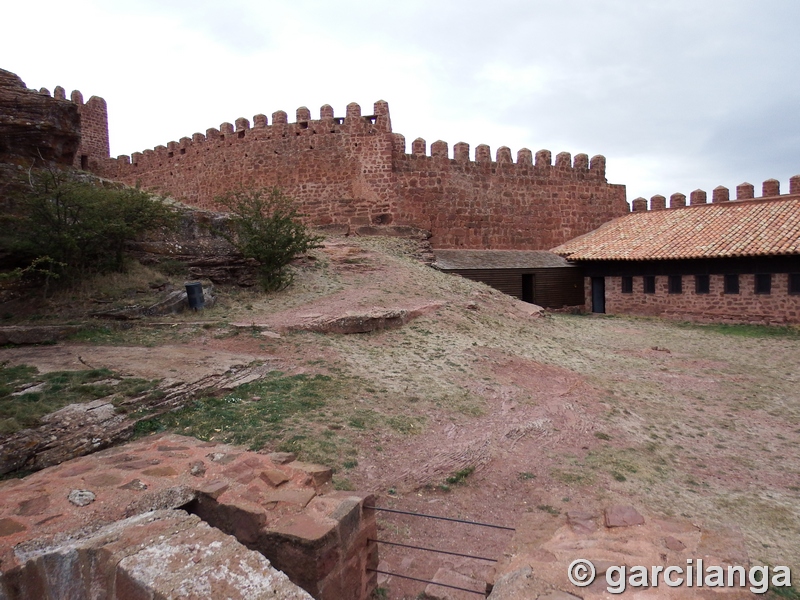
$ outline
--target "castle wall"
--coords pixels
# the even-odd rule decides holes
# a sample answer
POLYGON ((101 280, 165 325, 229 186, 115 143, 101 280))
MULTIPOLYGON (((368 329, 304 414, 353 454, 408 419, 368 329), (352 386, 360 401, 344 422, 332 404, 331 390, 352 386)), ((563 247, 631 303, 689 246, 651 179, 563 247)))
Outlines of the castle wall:
POLYGON ((398 192, 403 198, 401 219, 432 231, 431 244, 438 248, 522 249, 545 250, 597 228, 604 223, 628 212, 624 186, 608 184, 605 178, 605 158, 597 155, 590 161, 586 154, 576 155, 574 163, 569 153, 559 153, 553 166, 549 150, 538 151, 534 164, 530 150, 519 150, 516 163, 511 161, 511 150, 504 146, 498 149, 495 162, 491 160, 490 148, 484 144, 475 148, 475 161, 469 160, 469 146, 463 143, 455 144, 454 159, 448 159, 447 143, 439 141, 431 145, 431 156, 425 155, 425 141, 417 138, 412 145, 412 154, 403 153, 403 136, 396 136, 394 163, 398 192))
MULTIPOLYGON (((110 153, 108 128, 107 105, 103 98, 93 95, 85 104, 81 91, 75 90, 71 93, 70 100, 77 107, 80 118, 80 144, 73 161, 73 167, 80 169, 94 171, 98 169, 101 162, 106 161, 110 153)), ((59 100, 66 100, 66 93, 64 88, 60 86, 55 87, 53 97, 59 100)), ((50 94, 46 89, 42 89, 41 93, 50 94)))
POLYGON ((386 103, 376 103, 374 116, 362 117, 358 105, 349 105, 346 118, 334 118, 332 109, 324 106, 320 120, 310 120, 307 109, 299 109, 296 123, 287 123, 287 114, 281 111, 272 114, 272 124, 268 126, 266 115, 256 115, 253 126, 245 119, 237 119, 236 124, 225 123, 213 129, 132 156, 106 160, 98 168, 99 175, 163 192, 194 206, 211 209, 221 209, 215 199, 231 189, 278 186, 288 195, 298 199, 309 223, 320 225, 335 223, 355 226, 381 222, 381 216, 397 210, 397 199, 393 194, 391 170, 392 141, 386 103))
POLYGON ((425 140, 414 140, 411 154, 406 154, 404 137, 392 133, 388 104, 379 100, 371 116, 362 116, 359 104, 349 104, 345 118, 336 118, 330 105, 322 106, 318 120, 311 120, 308 108, 300 107, 292 124, 283 110, 272 114, 271 124, 265 115, 256 115, 253 126, 243 118, 183 139, 140 153, 92 162, 92 170, 100 175, 170 195, 186 203, 203 208, 219 209, 215 199, 231 189, 276 186, 298 201, 309 225, 381 226, 411 226, 431 231, 431 245, 442 248, 546 249, 594 229, 613 218, 628 212, 624 186, 608 184, 605 178, 605 158, 576 155, 574 162, 568 153, 559 154, 552 165, 549 150, 537 152, 535 164, 530 151, 523 148, 513 163, 509 148, 499 148, 495 162, 491 158, 488 146, 478 146, 471 161, 467 143, 455 144, 453 159, 449 158, 447 144, 440 141, 431 145, 431 155, 426 155, 425 140))

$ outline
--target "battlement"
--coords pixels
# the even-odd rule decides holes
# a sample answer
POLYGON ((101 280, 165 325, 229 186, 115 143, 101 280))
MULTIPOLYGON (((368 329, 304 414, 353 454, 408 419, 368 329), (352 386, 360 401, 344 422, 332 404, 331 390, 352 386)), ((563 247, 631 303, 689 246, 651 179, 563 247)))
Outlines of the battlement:
POLYGON ((394 134, 393 150, 396 161, 406 161, 408 168, 421 168, 417 163, 428 160, 433 168, 447 161, 465 165, 488 166, 495 169, 519 170, 523 174, 535 173, 540 176, 552 176, 605 179, 606 169, 606 158, 601 155, 593 156, 590 160, 587 154, 578 154, 573 158, 569 152, 562 152, 556 155, 554 165, 551 151, 545 149, 537 151, 535 155, 527 148, 523 148, 518 151, 514 162, 510 147, 502 146, 496 150, 495 160, 492 160, 490 146, 483 144, 476 146, 474 152, 474 159, 470 159, 470 146, 464 142, 459 142, 454 145, 452 159, 450 156, 448 143, 442 140, 438 140, 432 143, 428 152, 426 139, 416 138, 411 144, 411 153, 405 153, 406 141, 404 135, 394 134))
POLYGON ((321 106, 316 120, 307 106, 296 108, 293 122, 286 111, 243 117, 148 150, 101 161, 96 172, 102 176, 160 191, 199 208, 218 209, 217 198, 237 187, 278 187, 297 200, 308 224, 345 226, 355 231, 388 225, 418 227, 432 232, 431 243, 439 247, 461 247, 507 249, 547 249, 629 212, 624 186, 608 184, 605 177, 605 157, 561 152, 554 157, 549 150, 520 149, 514 157, 510 148, 502 146, 493 154, 488 144, 477 145, 472 155, 468 143, 454 143, 451 157, 449 145, 440 139, 429 146, 422 137, 413 141, 407 154, 405 136, 393 133, 388 103, 381 100, 373 104, 372 114, 364 115, 359 104, 349 103, 340 117, 329 104, 321 106))
MULTIPOLYGON (((83 94, 78 90, 73 90, 68 100, 65 89, 59 85, 54 88, 53 99, 71 102, 77 106, 81 122, 81 142, 73 163, 73 167, 85 170, 96 170, 100 162, 108 159, 110 155, 109 142, 107 108, 106 101, 100 96, 91 96, 89 100, 84 102, 83 94)), ((39 93, 51 97, 50 91, 46 88, 40 88, 39 93)))
MULTIPOLYGON (((781 197, 779 180, 769 179, 762 183, 761 197, 756 198, 754 185, 747 182, 740 184, 736 187, 736 198, 731 201, 729 189, 723 186, 716 187, 712 192, 711 203, 733 202, 758 199, 765 199, 781 197)), ((703 190, 697 189, 690 194, 688 207, 703 205, 708 204, 708 194, 703 190)), ((669 203, 669 209, 687 207, 687 199, 685 195, 680 193, 675 193, 670 196, 669 203)), ((650 198, 649 210, 662 210, 667 209, 666 197, 660 195, 656 195, 650 198)), ((789 193, 782 196, 800 195, 800 175, 795 175, 789 179, 789 193)), ((648 200, 642 197, 638 197, 632 201, 632 212, 643 212, 648 211, 648 200)))
POLYGON ((305 105, 296 109, 294 122, 289 122, 287 113, 281 110, 271 113, 271 120, 264 114, 254 115, 252 126, 249 119, 243 117, 237 118, 234 123, 224 122, 217 128, 209 128, 203 133, 198 132, 188 137, 136 153, 118 156, 116 160, 123 164, 146 169, 163 165, 165 160, 181 155, 208 151, 210 147, 233 143, 237 140, 262 141, 299 138, 308 142, 307 149, 313 150, 317 141, 317 136, 391 133, 391 121, 387 102, 380 100, 373 105, 373 115, 362 116, 360 105, 354 102, 347 105, 345 117, 335 117, 333 108, 326 103, 319 110, 320 119, 312 120, 310 111, 305 105))

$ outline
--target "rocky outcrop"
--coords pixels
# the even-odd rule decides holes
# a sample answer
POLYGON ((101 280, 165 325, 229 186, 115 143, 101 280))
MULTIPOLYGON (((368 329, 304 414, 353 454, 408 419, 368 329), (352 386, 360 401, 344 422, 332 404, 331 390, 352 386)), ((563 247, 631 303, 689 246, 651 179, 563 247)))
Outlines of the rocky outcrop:
POLYGON ((273 367, 261 365, 241 368, 233 368, 221 374, 211 374, 193 382, 174 385, 155 394, 149 394, 120 401, 112 397, 99 399, 86 403, 71 404, 42 418, 39 426, 7 435, 0 441, 0 475, 20 470, 36 471, 81 456, 93 453, 129 439, 137 422, 142 419, 177 408, 200 394, 229 389, 265 375, 273 367))
POLYGON ((631 505, 608 505, 604 510, 576 509, 548 525, 535 515, 528 514, 517 526, 515 535, 498 564, 492 592, 487 598, 494 600, 603 600, 614 596, 687 600, 702 598, 718 598, 722 600, 736 600, 755 597, 746 586, 723 587, 711 584, 707 578, 702 587, 698 586, 697 568, 706 569, 703 576, 719 567, 726 571, 730 564, 750 569, 750 561, 741 532, 725 528, 710 528, 681 517, 659 516, 641 512, 631 505), (693 565, 692 585, 667 585, 663 571, 670 566, 681 567, 686 572, 670 575, 669 581, 688 576, 693 565), (648 574, 638 578, 637 583, 629 583, 638 565, 646 566, 648 574), (661 572, 652 571, 653 566, 662 566, 661 572), (576 567, 577 559, 584 559, 583 563, 576 567))
MULTIPOLYGON (((98 311, 91 313, 91 316, 124 321, 140 319, 146 317, 180 313, 190 308, 186 289, 170 291, 161 300, 149 306, 136 305, 107 311, 98 311)), ((202 287, 204 303, 203 308, 211 308, 216 302, 212 286, 202 287)), ((2 329, 0 329, 0 335, 2 335, 2 329)))
POLYGON ((69 101, 53 98, 46 94, 27 89, 23 81, 13 73, 0 69, 0 163, 16 163, 40 160, 67 165, 72 164, 80 142, 81 122, 77 105, 69 101))
POLYGON ((57 341, 75 333, 79 330, 79 326, 69 325, 33 326, 22 325, 18 326, 12 326, 0 327, 0 346, 13 345, 51 344, 57 341))
POLYGON ((234 284, 246 287, 256 285, 256 261, 244 258, 225 238, 223 233, 227 231, 229 217, 224 213, 194 209, 179 205, 179 219, 176 227, 172 230, 153 231, 130 245, 131 252, 143 264, 155 265, 169 261, 184 263, 193 279, 208 279, 215 284, 234 284))
POLYGON ((344 334, 365 333, 387 329, 395 329, 403 326, 412 320, 423 315, 433 312, 444 306, 443 302, 434 302, 411 309, 401 308, 375 308, 363 312, 349 311, 344 314, 328 315, 312 313, 298 316, 296 322, 281 327, 286 331, 309 331, 319 333, 331 333, 344 334))

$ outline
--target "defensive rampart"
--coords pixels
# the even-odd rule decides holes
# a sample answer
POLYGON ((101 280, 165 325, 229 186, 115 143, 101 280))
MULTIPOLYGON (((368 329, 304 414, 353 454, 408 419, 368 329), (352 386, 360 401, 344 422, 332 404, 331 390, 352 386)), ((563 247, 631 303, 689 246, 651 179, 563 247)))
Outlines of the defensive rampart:
POLYGON ((232 188, 276 186, 298 200, 309 224, 353 227, 411 226, 431 231, 431 245, 442 248, 545 249, 592 230, 611 219, 628 212, 624 186, 607 183, 604 156, 558 154, 553 164, 550 151, 519 150, 515 162, 508 147, 499 148, 493 160, 489 146, 478 145, 471 159, 468 143, 455 143, 451 159, 447 142, 435 141, 427 154, 426 142, 419 138, 412 143, 411 153, 406 153, 404 136, 393 133, 387 102, 377 101, 371 115, 362 115, 359 104, 349 103, 344 117, 335 117, 333 107, 324 104, 315 120, 305 106, 296 110, 296 120, 291 124, 285 111, 255 115, 252 125, 245 117, 141 153, 109 159, 105 101, 94 98, 83 105, 79 92, 73 92, 73 100, 80 106, 85 138, 75 162, 99 175, 167 194, 199 208, 220 208, 214 199, 232 188))

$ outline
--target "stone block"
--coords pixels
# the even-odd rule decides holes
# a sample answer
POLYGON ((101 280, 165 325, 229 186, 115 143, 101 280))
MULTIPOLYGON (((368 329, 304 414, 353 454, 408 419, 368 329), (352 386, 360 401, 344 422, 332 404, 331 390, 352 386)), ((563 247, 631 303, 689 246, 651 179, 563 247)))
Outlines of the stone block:
POLYGON ((618 527, 626 527, 644 524, 645 521, 643 517, 636 509, 629 505, 614 505, 605 509, 604 514, 604 525, 609 528, 618 527))

